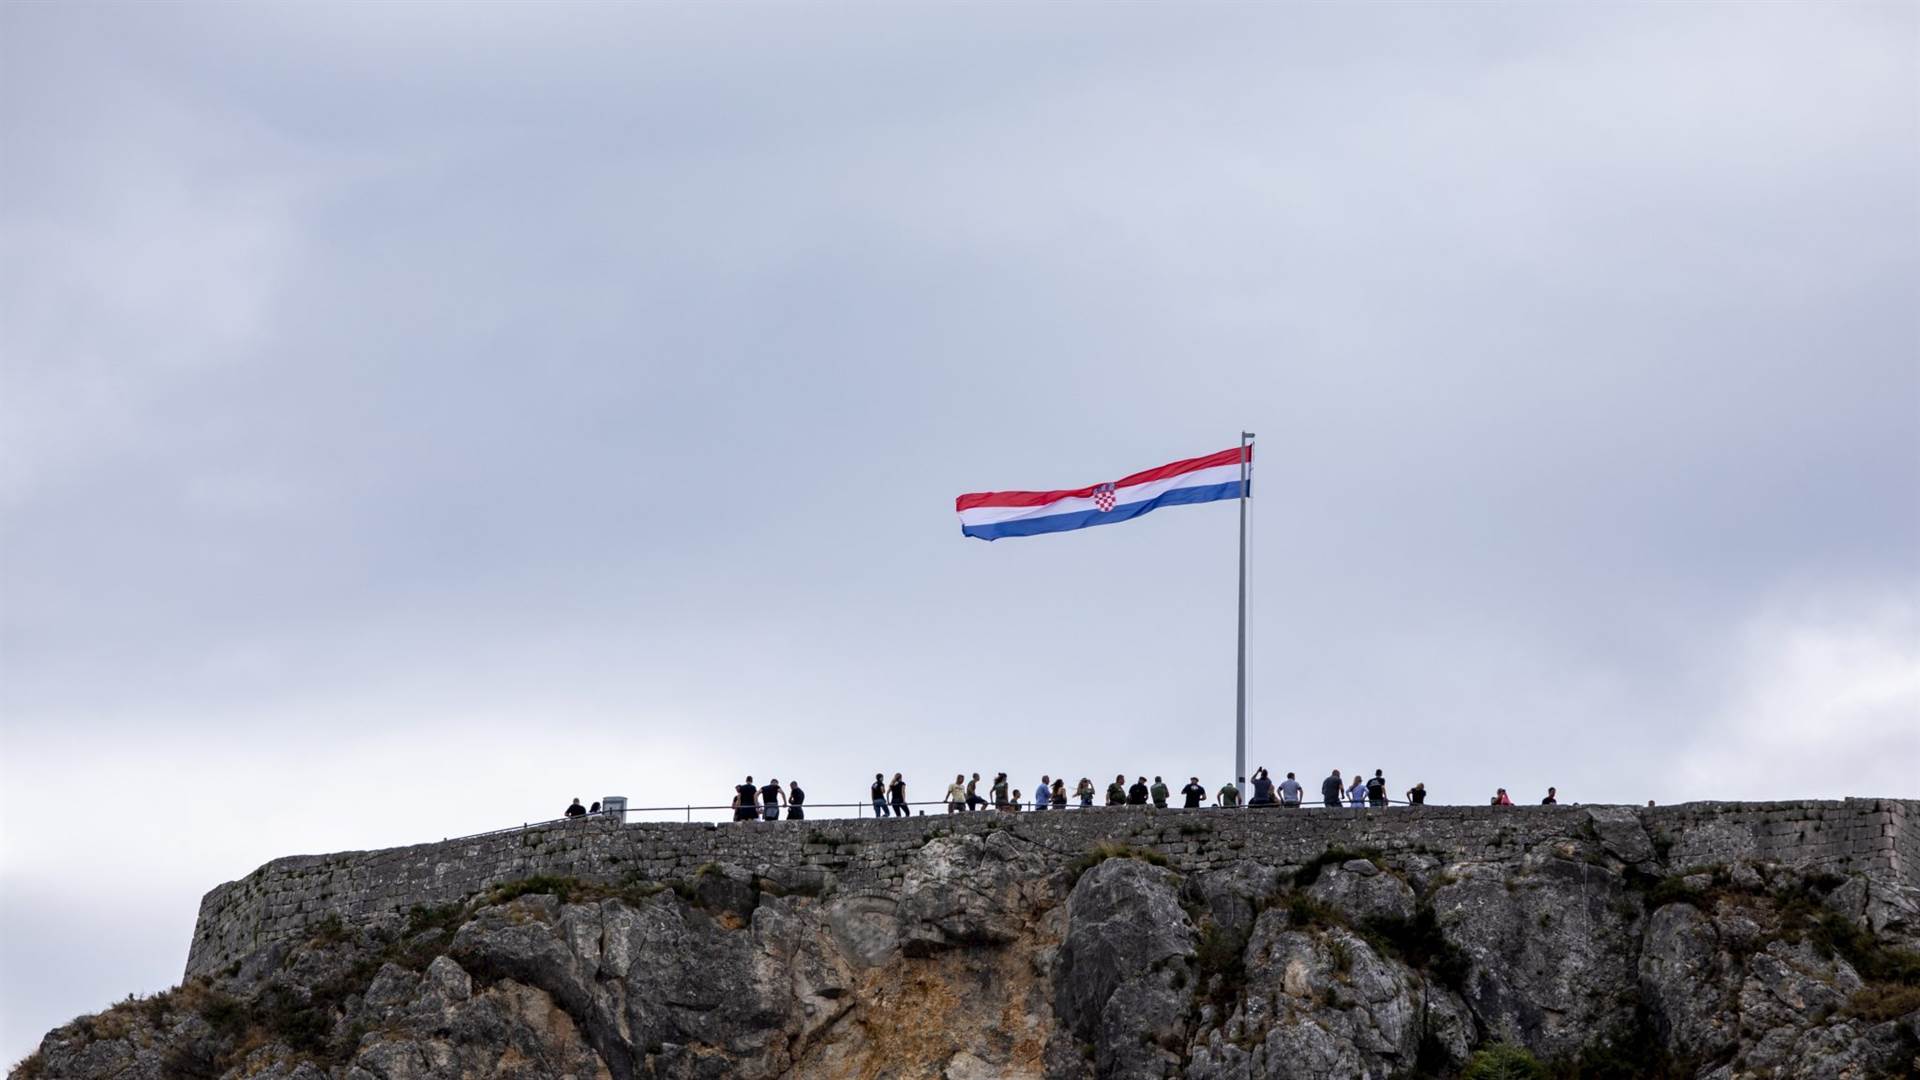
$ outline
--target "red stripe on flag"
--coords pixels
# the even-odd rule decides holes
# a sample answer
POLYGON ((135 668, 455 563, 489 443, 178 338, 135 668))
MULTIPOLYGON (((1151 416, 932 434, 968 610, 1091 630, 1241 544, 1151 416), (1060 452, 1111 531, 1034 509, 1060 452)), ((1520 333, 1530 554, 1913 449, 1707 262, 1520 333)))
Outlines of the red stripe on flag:
MULTIPOLYGON (((956 511, 989 506, 1012 507, 1041 506, 1066 498, 1091 498, 1098 484, 1070 490, 985 492, 965 494, 956 498, 956 511)), ((1217 466, 1236 464, 1241 460, 1242 448, 1237 447, 1212 454, 1183 460, 1135 473, 1115 482, 1115 488, 1123 488, 1170 478, 1186 473, 1217 466)), ((1245 460, 1251 463, 1254 447, 1250 444, 1245 447, 1245 460)))

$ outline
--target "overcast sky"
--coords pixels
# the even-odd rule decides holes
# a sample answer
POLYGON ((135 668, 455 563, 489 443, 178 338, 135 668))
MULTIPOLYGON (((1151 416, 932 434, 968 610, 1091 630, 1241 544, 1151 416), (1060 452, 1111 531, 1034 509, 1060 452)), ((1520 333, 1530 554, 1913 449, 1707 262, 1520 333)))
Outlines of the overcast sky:
POLYGON ((11 1062, 57 1022, 178 981, 199 895, 275 856, 408 843, 554 815, 570 797, 722 803, 742 773, 804 779, 816 803, 860 798, 874 770, 904 770, 925 798, 955 772, 1228 779, 1232 763, 1236 510, 1231 502, 1164 510, 1119 527, 989 544, 961 538, 951 502, 962 491, 1083 486, 1260 435, 1251 525, 1250 764, 1301 772, 1384 768, 1396 791, 1423 779, 1437 802, 1483 802, 1496 786, 1583 802, 1920 794, 1920 145, 1913 5, 862 6, 51 5, 0 6, 0 665, 1 1053, 11 1062))

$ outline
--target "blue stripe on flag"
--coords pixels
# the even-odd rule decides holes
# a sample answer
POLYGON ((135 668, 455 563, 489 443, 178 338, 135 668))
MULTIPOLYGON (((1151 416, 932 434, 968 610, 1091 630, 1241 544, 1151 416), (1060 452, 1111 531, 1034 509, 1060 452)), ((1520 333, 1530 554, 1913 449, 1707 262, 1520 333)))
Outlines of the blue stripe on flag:
MULTIPOLYGON (((1124 522, 1160 507, 1239 498, 1243 486, 1239 480, 1215 485, 1172 489, 1155 498, 1135 503, 1118 505, 1111 511, 1088 510, 974 526, 962 526, 963 535, 989 541, 1002 538, 1035 535, 1124 522)), ((1251 494, 1251 479, 1246 482, 1246 491, 1251 494)))

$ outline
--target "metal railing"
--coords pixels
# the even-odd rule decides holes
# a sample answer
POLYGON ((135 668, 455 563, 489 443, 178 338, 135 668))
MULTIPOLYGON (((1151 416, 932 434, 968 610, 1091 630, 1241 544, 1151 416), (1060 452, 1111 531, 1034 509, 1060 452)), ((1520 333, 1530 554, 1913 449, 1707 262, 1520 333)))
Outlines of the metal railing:
POLYGON ((1360 810, 1423 805, 1390 798, 1380 804, 1341 802, 1337 807, 1320 802, 1247 804, 1187 807, 1182 804, 1083 804, 1076 800, 1063 806, 1050 804, 1044 811, 1031 802, 997 805, 990 802, 969 809, 953 810, 946 800, 886 803, 887 813, 879 813, 875 801, 844 803, 803 803, 800 817, 789 816, 793 807, 776 803, 777 818, 763 817, 764 804, 755 804, 752 817, 734 817, 737 806, 688 804, 669 806, 627 807, 623 810, 597 812, 542 820, 443 839, 447 841, 461 841, 515 833, 571 823, 603 823, 617 816, 625 823, 635 814, 682 815, 685 822, 692 823, 695 815, 725 815, 718 823, 770 823, 778 821, 844 820, 872 815, 884 819, 926 815, 925 809, 914 814, 914 808, 939 808, 942 816, 976 812, 1029 813, 1096 810, 1115 811, 1154 809, 1220 811, 1273 810, 1360 810), (812 815, 813 810, 855 810, 853 814, 812 815), (893 812, 894 806, 905 806, 907 814, 893 812))

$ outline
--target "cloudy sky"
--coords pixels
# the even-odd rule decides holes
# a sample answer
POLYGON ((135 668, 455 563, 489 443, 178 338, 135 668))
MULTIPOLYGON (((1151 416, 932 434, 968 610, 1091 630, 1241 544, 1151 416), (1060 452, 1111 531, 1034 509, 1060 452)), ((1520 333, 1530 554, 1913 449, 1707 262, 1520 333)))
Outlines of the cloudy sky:
POLYGON ((861 798, 872 771, 904 769, 926 798, 954 771, 1228 778, 1232 761, 1236 513, 1231 503, 1163 511, 1121 527, 990 544, 960 538, 951 499, 965 490, 1078 487, 1260 435, 1251 527, 1250 756, 1278 770, 1378 769, 1443 801, 1482 802, 1496 785, 1587 802, 1920 794, 1920 155, 1915 8, 1906 4, 1163 6, 8 5, 0 8, 0 736, 0 1051, 10 1062, 56 1022, 178 981, 199 894, 276 856, 414 842, 553 815, 574 795, 659 804, 723 801, 741 773, 804 779, 816 803, 861 798))

